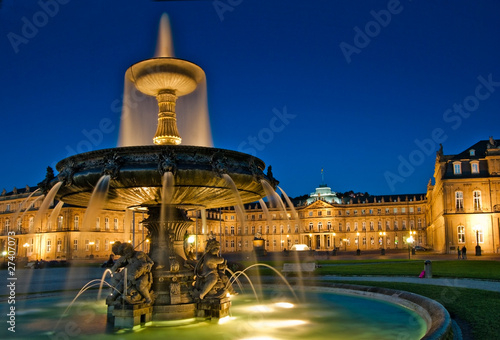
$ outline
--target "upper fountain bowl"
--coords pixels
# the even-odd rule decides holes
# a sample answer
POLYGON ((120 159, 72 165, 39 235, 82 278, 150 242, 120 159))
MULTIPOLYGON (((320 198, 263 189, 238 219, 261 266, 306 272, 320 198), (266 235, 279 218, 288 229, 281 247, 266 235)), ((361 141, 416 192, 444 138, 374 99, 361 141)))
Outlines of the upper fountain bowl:
POLYGON ((152 96, 156 96, 161 90, 174 90, 177 96, 182 96, 191 93, 203 79, 205 76, 203 69, 191 62, 180 59, 168 57, 161 57, 144 60, 133 65, 126 71, 126 77, 135 84, 136 88, 143 93, 152 96))

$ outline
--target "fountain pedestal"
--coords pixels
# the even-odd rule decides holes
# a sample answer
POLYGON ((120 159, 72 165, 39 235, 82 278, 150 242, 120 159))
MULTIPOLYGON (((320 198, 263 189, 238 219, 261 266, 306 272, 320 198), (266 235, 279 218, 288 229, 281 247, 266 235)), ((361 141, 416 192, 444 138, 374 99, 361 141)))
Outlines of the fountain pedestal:
POLYGON ((153 307, 146 305, 125 305, 121 308, 117 308, 113 306, 108 306, 108 323, 113 323, 115 328, 134 328, 138 326, 145 326, 152 321, 153 311, 153 307))
POLYGON ((224 297, 222 298, 206 298, 202 300, 196 304, 196 317, 201 318, 223 318, 229 315, 229 311, 231 304, 230 297, 224 297))

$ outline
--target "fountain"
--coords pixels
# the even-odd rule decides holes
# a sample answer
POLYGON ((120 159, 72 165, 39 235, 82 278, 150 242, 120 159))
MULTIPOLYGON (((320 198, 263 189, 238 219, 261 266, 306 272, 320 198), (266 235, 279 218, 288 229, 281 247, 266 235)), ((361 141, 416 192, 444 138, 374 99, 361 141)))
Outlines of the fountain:
POLYGON ((134 326, 145 320, 170 320, 190 318, 224 317, 229 314, 230 301, 226 294, 232 288, 223 272, 225 260, 217 256, 219 246, 215 240, 209 240, 208 250, 197 264, 187 259, 184 247, 184 240, 188 227, 194 222, 186 216, 188 211, 232 206, 239 207, 246 203, 254 202, 266 196, 265 190, 275 189, 278 182, 272 177, 272 173, 264 174, 265 166, 264 162, 253 156, 234 151, 205 147, 180 145, 182 140, 178 132, 175 107, 177 98, 192 92, 204 77, 204 71, 198 66, 188 61, 171 57, 158 57, 135 63, 126 72, 126 77, 142 92, 157 99, 159 108, 157 129, 153 141, 157 145, 124 147, 94 151, 69 157, 59 162, 56 167, 59 172, 57 179, 44 181, 60 187, 57 191, 56 198, 61 201, 78 207, 88 207, 86 215, 92 216, 100 208, 115 210, 135 209, 148 212, 148 217, 142 222, 149 232, 150 242, 150 255, 137 252, 128 244, 114 245, 113 251, 124 259, 114 270, 122 266, 128 269, 128 273, 115 283, 121 287, 121 297, 116 294, 107 300, 109 317, 120 327, 134 326), (166 188, 167 177, 173 188, 166 188), (134 288, 132 281, 140 282, 134 288), (97 205, 94 198, 98 192, 97 205), (106 190, 96 190, 103 186, 106 190))

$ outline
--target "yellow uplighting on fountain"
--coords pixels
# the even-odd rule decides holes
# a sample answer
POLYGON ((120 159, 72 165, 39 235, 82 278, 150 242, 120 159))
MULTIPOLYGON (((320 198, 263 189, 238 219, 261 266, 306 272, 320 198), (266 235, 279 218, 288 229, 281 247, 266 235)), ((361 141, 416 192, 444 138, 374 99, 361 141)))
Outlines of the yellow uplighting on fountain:
POLYGON ((131 66, 126 72, 126 76, 136 87, 141 92, 147 95, 155 96, 158 102, 159 109, 157 130, 153 139, 154 143, 158 145, 177 145, 181 144, 182 139, 179 134, 177 124, 175 107, 177 98, 188 94, 194 91, 199 83, 204 79, 205 75, 204 71, 197 65, 188 61, 180 59, 167 57, 148 59, 137 63, 131 66))

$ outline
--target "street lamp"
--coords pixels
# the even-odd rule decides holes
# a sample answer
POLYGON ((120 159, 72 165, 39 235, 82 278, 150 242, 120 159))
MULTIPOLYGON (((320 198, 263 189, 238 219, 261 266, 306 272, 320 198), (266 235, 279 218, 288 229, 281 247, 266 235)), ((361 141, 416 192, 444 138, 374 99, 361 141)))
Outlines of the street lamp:
POLYGON ((411 258, 411 252, 410 254, 411 247, 411 243, 414 241, 411 230, 410 233, 410 237, 407 238, 408 249, 409 259, 411 258))
POLYGON ((473 230, 475 231, 476 235, 476 240, 475 255, 477 256, 481 256, 481 246, 479 244, 479 236, 480 226, 475 226, 473 230))
POLYGON ((360 256, 358 255, 360 255, 359 242, 359 237, 360 233, 358 231, 357 234, 357 243, 356 241, 357 245, 357 250, 356 255, 360 256))
POLYGON ((335 239, 336 233, 334 232, 332 233, 333 241, 333 255, 336 255, 336 251, 338 250, 336 250, 335 239))
POLYGON ((26 244, 23 244, 24 249, 25 247, 25 256, 27 259, 27 253, 29 245, 29 243, 25 243, 26 244))
POLYGON ((381 238, 382 236, 383 243, 382 241, 382 246, 380 250, 381 250, 381 255, 385 255, 385 250, 384 245, 385 247, 385 238, 386 232, 384 232, 380 231, 379 234, 381 238))
POLYGON ((90 243, 89 241, 90 249, 90 259, 94 259, 92 258, 94 257, 92 251, 92 246, 96 243, 92 241, 90 243))
POLYGON ((309 244, 310 242, 309 246, 311 250, 312 248, 312 234, 309 234, 310 239, 309 240, 309 244))

